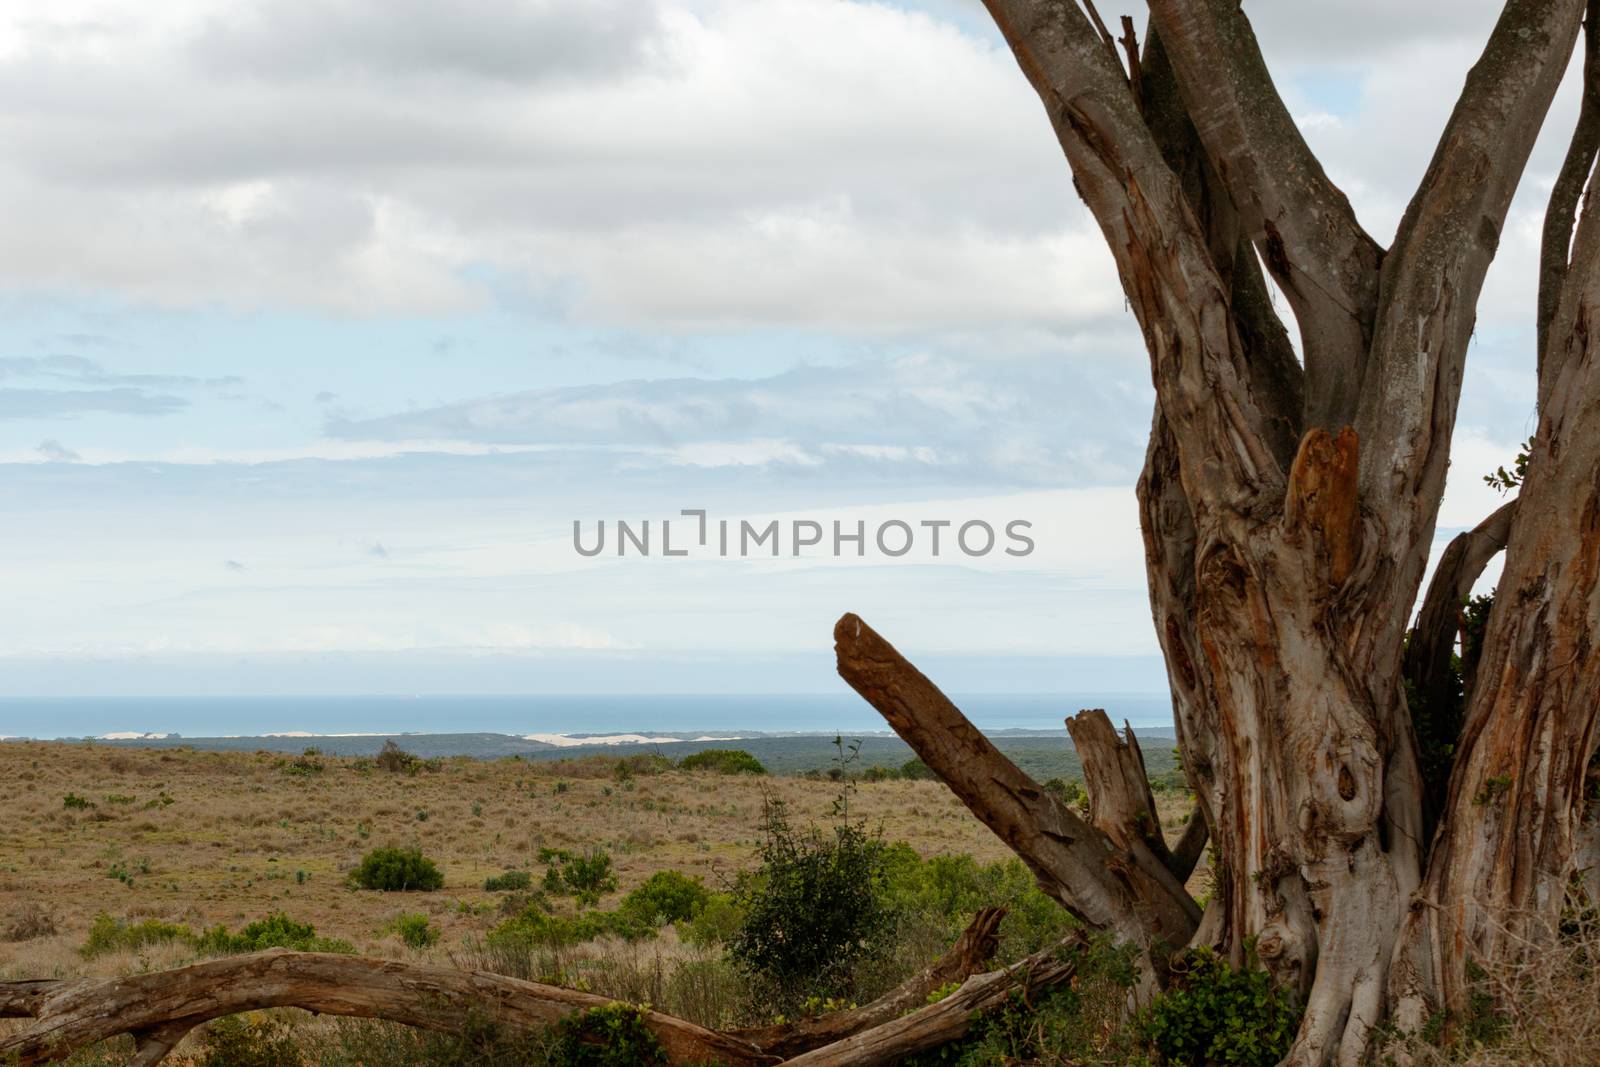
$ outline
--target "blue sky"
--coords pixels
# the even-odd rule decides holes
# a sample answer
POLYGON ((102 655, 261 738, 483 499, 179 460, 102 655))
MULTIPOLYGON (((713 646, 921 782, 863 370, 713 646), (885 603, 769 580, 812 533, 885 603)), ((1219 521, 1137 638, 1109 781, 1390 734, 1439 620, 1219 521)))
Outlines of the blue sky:
MULTIPOLYGON (((178 2, 132 6, 79 0, 8 5, 0 20, 0 198, 0 588, 0 695, 373 692, 833 691, 829 628, 843 610, 859 611, 953 690, 1161 691, 1132 499, 1151 404, 1146 361, 1111 267, 1031 92, 975 2, 569 0, 178 2), (585 560, 570 550, 571 521, 671 516, 690 506, 725 516, 1031 520, 1039 549, 1028 558, 585 560)), ((1496 9, 1492 3, 1363 3, 1253 6, 1263 44, 1299 122, 1376 237, 1386 242, 1496 9)), ((1441 540, 1495 504, 1477 475, 1507 458, 1532 425, 1531 312, 1539 214, 1576 101, 1567 84, 1523 186, 1480 309, 1441 540)))

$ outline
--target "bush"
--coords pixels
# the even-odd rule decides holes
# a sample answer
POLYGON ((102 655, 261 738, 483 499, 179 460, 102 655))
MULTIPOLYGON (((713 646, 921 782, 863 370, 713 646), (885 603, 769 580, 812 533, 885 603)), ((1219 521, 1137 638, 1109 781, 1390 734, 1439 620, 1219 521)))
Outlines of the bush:
POLYGON ((39 902, 30 900, 23 903, 6 929, 3 940, 10 942, 23 942, 57 934, 57 929, 54 918, 39 902))
POLYGON ((907 780, 933 780, 936 776, 921 758, 915 757, 904 763, 900 769, 900 777, 907 780))
POLYGON ((393 739, 387 739, 373 762, 378 768, 386 772, 413 775, 424 768, 424 761, 397 745, 393 739))
POLYGON ((382 891, 434 891, 443 887, 444 878, 437 866, 416 848, 380 847, 368 852, 351 876, 351 881, 360 888, 382 891))
POLYGON ((690 945, 703 947, 721 945, 732 941, 744 924, 744 913, 731 894, 718 892, 710 894, 704 906, 695 917, 679 925, 679 935, 690 945))
POLYGON ((734 893, 745 918, 729 946, 730 957, 746 972, 770 984, 782 1005, 789 1006, 808 996, 826 997, 849 992, 851 967, 878 950, 893 917, 882 895, 885 852, 882 840, 855 823, 840 820, 828 835, 813 827, 803 834, 790 828, 782 801, 768 800, 764 814, 764 840, 759 849, 760 867, 741 876, 734 893))
POLYGON ((565 1067, 655 1067, 669 1063, 664 1049, 645 1024, 643 1010, 626 1004, 614 1003, 568 1015, 555 1025, 555 1039, 550 1052, 550 1062, 565 1067))
POLYGON ((431 926, 427 915, 420 913, 404 914, 395 920, 393 928, 404 944, 413 949, 421 950, 431 946, 437 942, 441 936, 439 930, 431 926))
POLYGON ((626 895, 621 902, 620 911, 656 928, 666 924, 692 920, 704 909, 711 894, 701 880, 672 870, 663 870, 655 873, 640 886, 626 895))
POLYGON ((672 768, 673 764, 667 757, 659 753, 641 753, 622 757, 616 761, 613 770, 613 777, 620 782, 625 782, 639 776, 653 776, 658 775, 672 768))
POLYGON ((217 1019, 207 1028, 205 1037, 206 1053, 196 1061, 197 1067, 301 1067, 304 1061, 290 1025, 282 1018, 261 1013, 217 1019))
POLYGON ((88 937, 79 952, 86 959, 118 951, 136 951, 151 945, 168 943, 176 941, 193 944, 197 941, 193 932, 187 925, 170 923, 155 919, 147 919, 137 923, 114 919, 102 911, 93 920, 88 937))
POLYGON ((198 940, 196 946, 201 953, 209 955, 229 955, 261 951, 272 948, 349 954, 355 951, 354 946, 341 939, 318 937, 312 924, 298 922, 281 913, 275 913, 264 919, 251 922, 234 935, 223 924, 210 928, 198 940))
POLYGON ((752 755, 743 749, 707 749, 685 756, 679 763, 680 769, 687 771, 708 771, 721 774, 737 774, 766 775, 768 770, 752 755))
POLYGON ((614 891, 618 883, 612 868, 612 859, 606 850, 593 850, 580 855, 565 850, 542 848, 539 854, 541 860, 549 865, 543 881, 544 889, 550 893, 574 895, 581 905, 593 905, 606 893, 614 891))
POLYGON ((521 870, 509 870, 500 875, 487 878, 484 884, 485 891, 521 891, 531 888, 532 878, 529 872, 521 870))
POLYGON ((1289 1050, 1298 1025, 1300 1009, 1291 993, 1274 985, 1269 974, 1257 966, 1253 951, 1245 969, 1235 970, 1208 948, 1186 950, 1176 961, 1168 988, 1153 1000, 1143 1024, 1144 1031, 1161 1055, 1171 1063, 1202 1067, 1237 1064, 1241 1067, 1273 1067, 1289 1050))
POLYGON ((63 805, 64 809, 74 810, 85 810, 94 806, 88 799, 71 792, 68 792, 63 799, 63 805))

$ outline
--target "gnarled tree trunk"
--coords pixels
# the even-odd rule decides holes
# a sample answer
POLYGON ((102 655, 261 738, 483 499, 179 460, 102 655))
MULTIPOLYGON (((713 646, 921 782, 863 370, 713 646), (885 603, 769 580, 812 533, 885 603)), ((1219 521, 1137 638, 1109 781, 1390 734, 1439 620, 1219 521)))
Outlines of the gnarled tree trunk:
POLYGON ((1406 654, 1405 637, 1432 546, 1477 296, 1531 148, 1593 1, 1508 0, 1389 249, 1377 245, 1320 167, 1275 91, 1239 0, 1153 0, 1143 54, 1125 37, 1128 65, 1087 0, 985 0, 1062 145, 1077 188, 1107 240, 1149 355, 1158 400, 1139 497, 1154 622, 1167 664, 1183 761, 1216 852, 1216 892, 1202 923, 1167 879, 1180 879, 1170 850, 1128 821, 1147 796, 1095 718, 1074 721, 1096 802, 1088 825, 1052 804, 859 619, 847 615, 837 630, 841 670, 963 799, 1028 861, 1047 889, 1087 921, 1143 945, 1159 978, 1161 953, 1186 926, 1243 965, 1249 942, 1274 976, 1305 994, 1305 1012, 1290 1064, 1357 1063, 1386 1015, 1461 1005, 1468 955, 1492 962, 1552 914, 1572 873, 1600 694, 1587 664, 1600 610, 1594 587, 1600 539, 1600 432, 1589 355, 1600 263, 1585 217, 1570 258, 1567 242, 1600 140, 1591 61, 1582 118, 1552 198, 1538 309, 1541 430, 1519 502, 1492 517, 1446 561, 1406 654), (1458 605, 1491 556, 1509 543, 1508 560, 1460 738, 1456 763, 1423 781, 1407 690, 1438 686, 1451 661, 1458 605), (1267 297, 1263 271, 1287 298, 1300 334, 1298 357, 1267 297))

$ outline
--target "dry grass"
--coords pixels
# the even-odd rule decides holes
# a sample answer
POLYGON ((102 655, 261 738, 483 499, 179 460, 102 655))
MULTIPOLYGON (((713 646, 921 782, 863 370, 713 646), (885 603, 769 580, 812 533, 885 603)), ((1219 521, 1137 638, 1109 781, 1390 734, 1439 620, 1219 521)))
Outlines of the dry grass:
POLYGON ((1498 966, 1483 974, 1481 990, 1486 1002, 1484 1017, 1463 1021, 1453 1044, 1440 1048, 1414 1041, 1398 1043, 1392 1053, 1418 1067, 1600 1067, 1600 917, 1590 910, 1583 919, 1570 920, 1561 933, 1526 946, 1523 962, 1498 966), (1485 1040, 1476 1039, 1473 1033, 1483 1033, 1485 1040))
MULTIPOLYGON (((661 868, 698 874, 715 888, 752 863, 764 789, 771 789, 801 818, 826 818, 838 785, 795 778, 758 779, 675 772, 617 781, 612 759, 560 764, 455 759, 414 775, 384 773, 357 760, 320 756, 321 771, 293 774, 280 754, 128 749, 65 743, 0 743, 0 978, 119 973, 177 963, 187 950, 173 945, 85 960, 77 952, 96 913, 234 928, 278 910, 315 925, 319 934, 349 940, 363 953, 446 962, 499 920, 499 895, 482 890, 485 877, 519 867, 540 878, 539 848, 609 849, 624 893, 661 868), (445 871, 445 890, 427 894, 362 892, 346 887, 344 877, 368 849, 382 844, 417 845, 445 871), (408 950, 386 927, 402 912, 425 911, 444 936, 430 950, 408 950), (68 793, 93 806, 66 807, 68 793)), ((938 782, 862 783, 854 810, 922 853, 966 852, 986 862, 1009 854, 938 782)))

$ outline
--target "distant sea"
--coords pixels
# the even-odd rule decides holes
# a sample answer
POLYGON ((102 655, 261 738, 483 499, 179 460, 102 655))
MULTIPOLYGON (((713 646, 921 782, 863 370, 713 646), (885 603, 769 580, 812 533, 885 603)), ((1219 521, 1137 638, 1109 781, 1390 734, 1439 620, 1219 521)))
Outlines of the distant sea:
MULTIPOLYGON (((592 734, 615 732, 866 732, 886 730, 884 720, 855 694, 791 695, 669 695, 170 697, 0 698, 0 737, 77 738, 119 733, 177 734, 190 737, 253 736, 277 733, 334 734, 466 733, 475 732, 523 735, 535 733, 592 734)), ((1070 695, 964 694, 951 697, 977 726, 993 730, 1062 730, 1064 716, 1086 707, 1104 707, 1117 724, 1126 719, 1138 728, 1172 728, 1169 699, 1163 694, 1088 694, 1070 695)))

